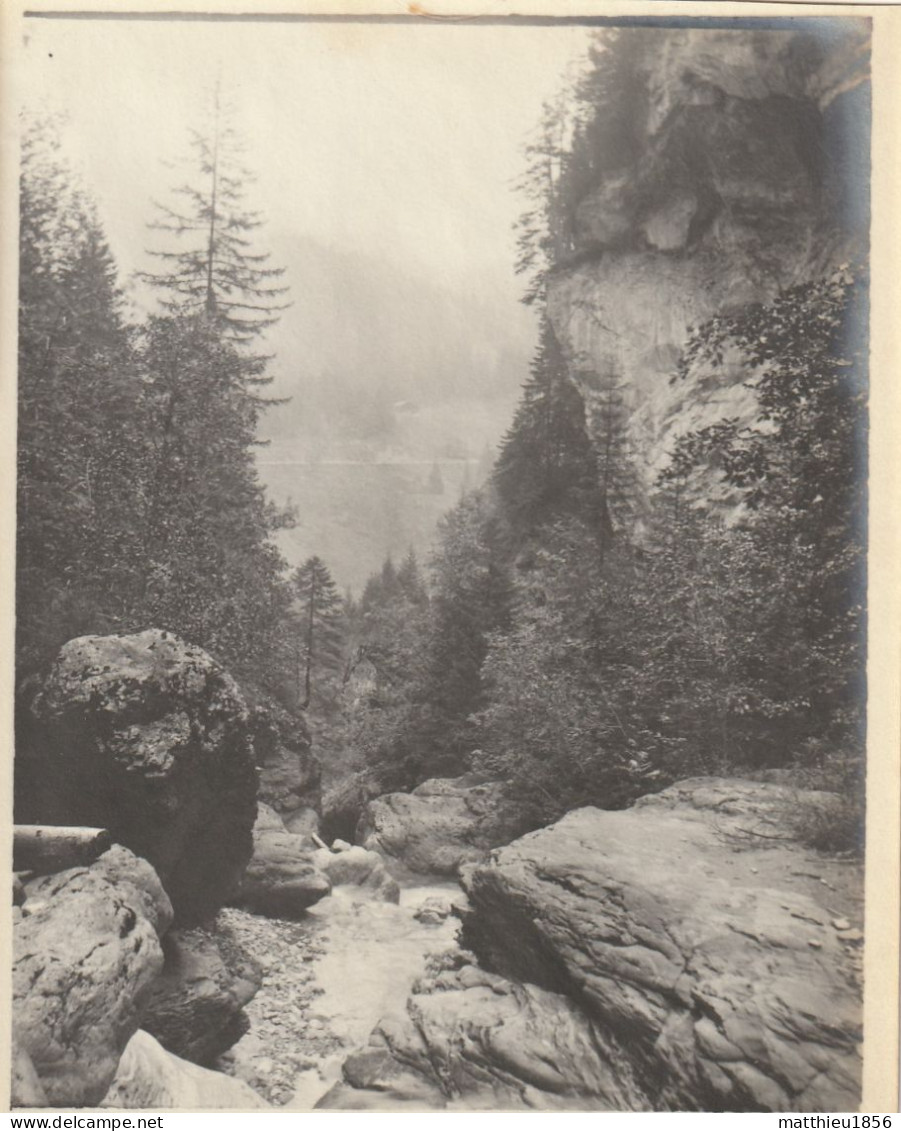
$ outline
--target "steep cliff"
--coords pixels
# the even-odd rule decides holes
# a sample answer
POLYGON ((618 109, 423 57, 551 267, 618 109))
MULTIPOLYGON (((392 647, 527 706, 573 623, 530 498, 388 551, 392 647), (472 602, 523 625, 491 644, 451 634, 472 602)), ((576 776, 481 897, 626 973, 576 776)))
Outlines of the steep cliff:
POLYGON ((547 312, 587 403, 589 421, 601 386, 615 379, 630 410, 630 436, 641 455, 639 473, 650 486, 676 435, 726 417, 750 417, 754 398, 742 383, 748 375, 737 362, 716 378, 698 369, 684 382, 669 383, 690 330, 717 314, 773 298, 780 289, 806 281, 865 252, 868 220, 868 22, 823 20, 799 30, 644 29, 631 65, 634 100, 628 105, 630 138, 626 163, 615 167, 596 154, 599 173, 571 209, 572 252, 558 258, 547 283, 547 312))

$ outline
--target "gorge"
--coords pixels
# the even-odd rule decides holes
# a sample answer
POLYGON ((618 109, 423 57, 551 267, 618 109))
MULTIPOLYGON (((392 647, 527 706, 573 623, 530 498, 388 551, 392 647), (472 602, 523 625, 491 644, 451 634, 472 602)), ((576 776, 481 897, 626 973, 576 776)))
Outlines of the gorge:
MULTIPOLYGON (((190 304, 130 326, 115 295, 115 265, 84 202, 84 244, 55 210, 65 176, 43 156, 23 172, 12 1098, 13 1107, 267 1111, 856 1111, 861 1101, 865 676, 869 22, 841 19, 640 23, 586 34, 587 53, 528 148, 519 262, 539 339, 518 407, 493 464, 442 518, 428 571, 413 551, 371 573, 359 596, 342 596, 318 554, 289 571, 276 546, 278 531, 320 529, 329 515, 289 516, 266 501, 253 460, 268 360, 249 347, 279 302, 279 273, 228 240, 257 223, 204 204, 233 261, 213 288, 215 256, 199 291, 188 274, 162 280, 190 304), (234 310, 236 278, 264 304, 256 327, 234 310)), ((341 553, 357 554, 355 507, 371 544, 387 521, 356 480, 342 496, 341 553)))

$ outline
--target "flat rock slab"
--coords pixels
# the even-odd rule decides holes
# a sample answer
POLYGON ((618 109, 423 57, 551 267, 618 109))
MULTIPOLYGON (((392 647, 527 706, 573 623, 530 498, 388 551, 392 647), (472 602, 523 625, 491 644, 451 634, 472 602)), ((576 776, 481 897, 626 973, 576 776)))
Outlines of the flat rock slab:
POLYGON ((243 877, 235 902, 259 914, 289 918, 296 917, 331 892, 331 884, 327 875, 315 865, 306 838, 288 833, 278 813, 267 806, 260 804, 253 832, 253 854, 243 877))
POLYGON ((372 800, 364 809, 357 828, 356 839, 367 848, 397 859, 414 872, 436 875, 454 875, 461 864, 483 859, 490 848, 506 842, 515 834, 512 814, 505 802, 503 782, 479 782, 466 776, 456 779, 430 779, 409 793, 391 793, 372 800))
POLYGON ((490 969, 570 995, 635 1064, 637 1081, 651 1109, 853 1111, 859 1102, 861 1002, 854 961, 857 942, 832 925, 837 914, 859 923, 861 911, 852 894, 863 891, 858 867, 807 851, 786 837, 799 794, 782 786, 725 779, 695 779, 619 812, 584 808, 495 852, 487 864, 464 870, 463 881, 473 907, 465 919, 464 940, 490 969))

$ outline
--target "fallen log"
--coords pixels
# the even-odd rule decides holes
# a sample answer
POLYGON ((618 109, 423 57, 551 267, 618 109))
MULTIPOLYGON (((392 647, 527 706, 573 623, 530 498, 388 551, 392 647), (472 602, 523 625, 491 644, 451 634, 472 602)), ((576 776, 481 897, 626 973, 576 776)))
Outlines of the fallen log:
POLYGON ((112 836, 108 830, 95 828, 39 825, 15 825, 13 831, 13 868, 17 871, 29 871, 46 874, 91 863, 112 846, 112 836))
POLYGON ((322 849, 326 849, 327 851, 331 851, 326 843, 315 833, 310 833, 311 838, 318 848, 322 849))

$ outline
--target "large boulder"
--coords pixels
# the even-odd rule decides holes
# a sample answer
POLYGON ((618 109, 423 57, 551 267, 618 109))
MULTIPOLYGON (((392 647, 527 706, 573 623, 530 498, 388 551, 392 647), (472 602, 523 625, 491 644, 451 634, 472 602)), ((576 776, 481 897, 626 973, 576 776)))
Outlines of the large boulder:
POLYGON ((114 1075, 121 1052, 136 1029, 164 960, 159 941, 172 920, 172 907, 151 866, 118 845, 90 866, 75 868, 25 883, 21 917, 14 926, 13 1021, 16 1042, 25 1056, 19 1055, 20 1078, 28 1084, 27 1061, 31 1063, 49 1106, 73 1107, 95 1104, 103 1097, 114 1075))
POLYGON ((352 886, 366 892, 369 897, 383 902, 398 903, 400 894, 399 885, 388 871, 383 858, 377 853, 357 845, 353 846, 337 840, 330 849, 320 849, 312 854, 312 863, 327 876, 333 888, 341 886, 352 886))
POLYGON ((251 712, 250 723, 259 781, 258 799, 277 812, 289 828, 292 821, 309 821, 308 814, 321 808, 321 777, 320 764, 312 751, 310 736, 302 720, 291 714, 271 699, 255 706, 251 712))
POLYGON ((260 988, 262 974, 258 965, 217 922, 215 931, 198 928, 172 930, 163 941, 164 969, 154 986, 141 1026, 162 1044, 164 1048, 180 1057, 201 1065, 209 1065, 248 1031, 249 1021, 243 1009, 260 988))
POLYGON ((372 770, 353 772, 325 791, 322 800, 321 833, 327 841, 338 838, 353 841, 361 817, 369 802, 390 791, 393 787, 384 783, 380 775, 372 770))
POLYGON ((364 808, 355 837, 365 847, 397 859, 415 873, 453 875, 460 864, 483 859, 490 848, 505 843, 521 830, 514 812, 506 801, 503 783, 481 781, 471 775, 458 778, 428 780, 409 793, 392 793, 373 800, 364 808))
POLYGON ((253 832, 253 855, 242 879, 236 902, 252 911, 268 916, 293 918, 330 893, 331 885, 325 873, 315 866, 304 838, 288 833, 278 814, 265 805, 261 805, 253 832))
POLYGON ((216 910, 233 891, 251 854, 257 783, 246 707, 234 681, 205 652, 164 631, 148 630, 132 636, 90 636, 74 639, 63 646, 47 677, 20 713, 16 809, 18 821, 108 828, 116 840, 152 863, 170 896, 179 922, 191 926, 216 910))
POLYGON ((487 967, 568 995, 581 1006, 613 1046, 623 1045, 646 1105, 655 1110, 857 1110, 860 1081, 861 1002, 857 968, 860 874, 855 864, 814 854, 791 839, 795 811, 811 799, 782 785, 724 779, 694 779, 616 813, 586 807, 497 851, 488 863, 464 871, 463 882, 472 906, 464 921, 464 939, 487 967))
POLYGON ((407 1003, 406 1012, 380 1022, 367 1048, 350 1056, 343 1065, 343 1081, 317 1105, 334 1109, 383 1108, 382 1096, 400 1108, 423 1103, 434 1108, 460 1103, 468 1110, 639 1110, 646 1104, 634 1081, 627 1061, 591 1019, 567 998, 535 986, 514 983, 465 962, 462 967, 422 979, 407 1003))
POLYGON ((131 1039, 125 1049, 110 1088, 100 1104, 102 1108, 195 1111, 226 1110, 242 1111, 269 1110, 270 1106, 245 1083, 230 1076, 201 1067, 182 1059, 167 1051, 149 1034, 140 1029, 131 1039))

